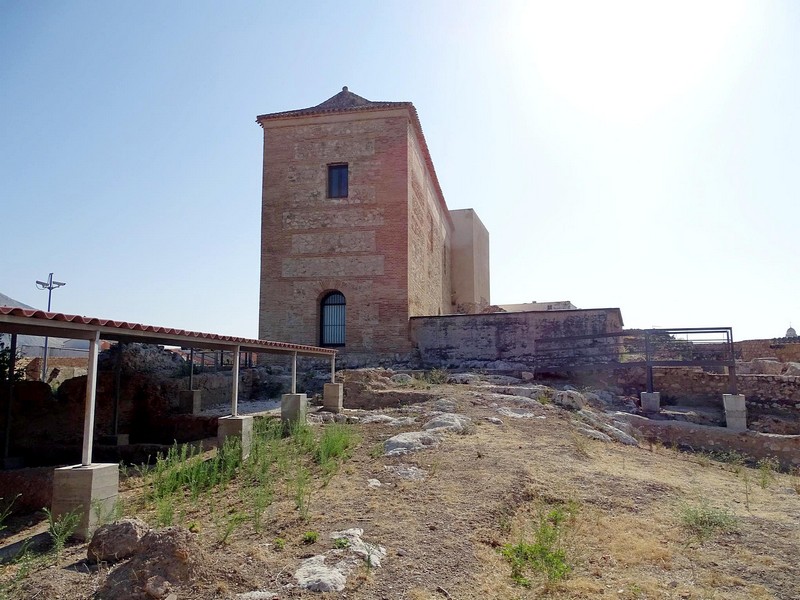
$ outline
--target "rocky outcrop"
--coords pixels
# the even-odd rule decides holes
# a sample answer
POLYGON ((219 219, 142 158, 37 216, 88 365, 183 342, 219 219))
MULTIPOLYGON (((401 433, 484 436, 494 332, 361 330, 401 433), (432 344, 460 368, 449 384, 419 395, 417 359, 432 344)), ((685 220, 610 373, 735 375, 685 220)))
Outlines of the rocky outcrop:
POLYGON ((404 454, 428 448, 432 448, 438 446, 441 440, 440 436, 436 432, 420 431, 408 432, 399 434, 390 438, 384 442, 384 449, 386 454, 391 456, 404 454))
POLYGON ((194 535, 183 527, 171 527, 163 529, 149 531, 141 540, 137 550, 133 556, 110 573, 97 595, 98 600, 148 600, 154 598, 166 598, 173 588, 189 582, 199 571, 204 562, 204 555, 194 535))
POLYGON ((113 563, 127 558, 135 554, 139 549, 142 538, 146 535, 150 528, 141 520, 137 518, 126 518, 119 521, 101 526, 94 533, 87 549, 87 558, 90 563, 105 562, 113 563))
POLYGON ((377 568, 381 566, 381 561, 386 555, 386 550, 383 546, 367 543, 362 540, 363 529, 357 528, 331 532, 330 539, 337 541, 342 540, 339 548, 328 551, 326 554, 313 556, 304 560, 293 575, 299 587, 312 591, 321 592, 340 592, 344 590, 347 576, 361 565, 366 565, 370 568, 377 568))
POLYGON ((458 433, 465 433, 472 424, 471 418, 463 415, 452 413, 443 413, 428 421, 422 428, 427 431, 448 431, 458 433))

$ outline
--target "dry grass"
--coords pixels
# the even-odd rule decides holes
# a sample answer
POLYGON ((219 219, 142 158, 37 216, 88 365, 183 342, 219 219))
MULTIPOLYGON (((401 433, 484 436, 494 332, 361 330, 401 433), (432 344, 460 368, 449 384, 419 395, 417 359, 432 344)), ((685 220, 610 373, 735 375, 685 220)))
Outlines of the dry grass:
MULTIPOLYGON (((360 442, 344 465, 330 475, 319 472, 309 485, 310 499, 305 520, 289 493, 291 482, 281 482, 257 532, 249 521, 231 531, 223 548, 218 544, 227 524, 223 517, 247 511, 242 482, 234 480, 223 494, 211 494, 203 502, 176 507, 177 524, 198 523, 200 541, 211 552, 206 579, 178 597, 231 598, 237 593, 260 589, 280 591, 282 597, 320 598, 313 593, 285 588, 302 557, 334 547, 329 532, 349 527, 363 527, 365 540, 384 545, 389 550, 381 568, 356 572, 348 580, 348 600, 394 599, 572 599, 585 598, 731 600, 800 598, 800 505, 795 476, 771 472, 769 485, 761 488, 757 469, 701 458, 656 445, 634 448, 576 437, 569 415, 551 404, 543 407, 545 419, 505 419, 502 427, 484 423, 482 417, 498 415, 484 400, 464 386, 440 386, 441 396, 455 399, 477 424, 470 436, 449 435, 440 448, 402 457, 380 457, 373 449, 399 429, 377 424, 359 426, 360 442), (571 501, 578 506, 564 546, 573 571, 560 582, 533 574, 530 588, 519 587, 510 576, 510 566, 497 549, 527 536, 542 506, 563 506, 571 501), (737 531, 721 531, 702 541, 689 538, 681 524, 681 507, 705 500, 737 517, 737 531), (414 465, 430 473, 424 481, 401 480, 389 474, 383 466, 401 463, 414 465), (320 537, 311 547, 302 544, 303 533, 318 530, 320 537), (366 487, 370 477, 385 483, 380 489, 366 487), (277 549, 275 539, 285 540, 285 548, 277 549)), ((75 569, 59 568, 33 572, 18 597, 86 598, 97 585, 97 576, 75 569)), ((135 512, 141 509, 143 488, 128 484, 123 494, 124 506, 135 512)), ((61 567, 76 563, 85 553, 84 545, 66 548, 61 567)), ((0 579, 9 577, 12 567, 0 567, 0 579)), ((150 508, 143 515, 152 520, 156 513, 150 508)), ((402 415, 416 414, 414 406, 402 415)))

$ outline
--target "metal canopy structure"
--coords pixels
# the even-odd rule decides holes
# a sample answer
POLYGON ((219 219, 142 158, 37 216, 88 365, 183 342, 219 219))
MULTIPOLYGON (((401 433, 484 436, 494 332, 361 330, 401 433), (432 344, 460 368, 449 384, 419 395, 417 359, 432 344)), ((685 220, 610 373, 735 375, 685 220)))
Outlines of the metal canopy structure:
MULTIPOLYGON (((82 465, 92 465, 92 446, 93 442, 97 364, 100 340, 172 345, 187 348, 197 348, 233 351, 232 395, 231 408, 232 416, 238 416, 238 383, 241 352, 250 352, 288 355, 292 357, 292 393, 296 392, 296 360, 298 355, 331 359, 331 382, 335 373, 336 349, 281 342, 246 338, 199 332, 98 318, 47 312, 38 310, 4 306, 0 306, 0 332, 11 334, 13 342, 17 334, 88 340, 90 344, 89 349, 83 437, 82 465)), ((9 393, 9 416, 12 397, 9 393)), ((14 372, 12 363, 10 372, 14 372)))

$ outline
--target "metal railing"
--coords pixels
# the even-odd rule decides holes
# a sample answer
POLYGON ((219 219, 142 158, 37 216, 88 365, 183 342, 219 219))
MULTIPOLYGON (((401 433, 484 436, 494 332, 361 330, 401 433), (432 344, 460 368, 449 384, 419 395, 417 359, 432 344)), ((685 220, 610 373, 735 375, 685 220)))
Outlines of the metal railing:
POLYGON ((647 374, 647 391, 653 392, 653 367, 680 367, 727 368, 731 393, 736 393, 735 362, 732 327, 706 328, 644 329, 554 338, 540 338, 535 340, 535 367, 537 372, 557 372, 596 369, 645 367, 647 374))

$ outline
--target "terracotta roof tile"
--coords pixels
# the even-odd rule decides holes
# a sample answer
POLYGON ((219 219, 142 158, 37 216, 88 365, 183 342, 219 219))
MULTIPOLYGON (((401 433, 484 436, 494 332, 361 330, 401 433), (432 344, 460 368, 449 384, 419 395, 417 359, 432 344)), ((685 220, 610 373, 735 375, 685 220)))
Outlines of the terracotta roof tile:
POLYGON ((22 317, 33 322, 40 320, 45 321, 66 322, 78 325, 84 325, 86 331, 98 328, 113 329, 122 336, 126 331, 150 333, 155 339, 160 335, 176 336, 186 338, 188 342, 194 340, 262 348, 266 351, 272 350, 301 352, 305 354, 332 355, 337 352, 332 349, 292 343, 263 340, 193 331, 114 320, 50 312, 40 310, 6 306, 0 306, 0 315, 6 315, 14 317, 22 317))

